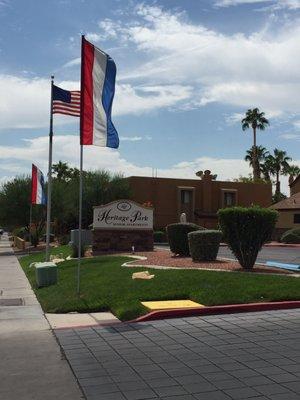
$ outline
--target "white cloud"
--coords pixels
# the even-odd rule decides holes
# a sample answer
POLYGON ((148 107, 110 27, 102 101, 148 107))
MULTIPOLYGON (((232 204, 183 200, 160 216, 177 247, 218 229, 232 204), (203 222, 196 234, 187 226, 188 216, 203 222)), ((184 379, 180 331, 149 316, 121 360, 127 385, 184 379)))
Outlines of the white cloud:
MULTIPOLYGON (((241 175, 248 176, 251 171, 248 164, 244 160, 238 159, 229 159, 209 157, 200 157, 191 161, 182 161, 167 168, 158 168, 157 173, 158 177, 182 178, 196 178, 195 172, 207 169, 218 175, 218 180, 231 180, 237 178, 241 175)), ((118 151, 107 148, 101 148, 93 146, 85 146, 84 151, 84 168, 88 170, 105 169, 115 173, 122 173, 126 176, 152 176, 153 171, 152 166, 140 166, 128 161, 122 157, 118 151)), ((9 146, 0 146, 0 159, 8 162, 14 166, 14 170, 29 174, 32 159, 45 174, 47 170, 48 144, 48 136, 44 136, 25 141, 25 147, 9 146)), ((56 135, 54 139, 54 163, 62 160, 67 162, 74 167, 78 167, 79 163, 79 137, 74 135, 66 135, 64 136, 56 135)), ((288 186, 287 179, 283 178, 282 183, 282 190, 288 194, 288 186)), ((300 165, 300 161, 295 161, 292 163, 300 165)), ((6 174, 4 180, 8 179, 6 174)), ((16 174, 14 172, 11 177, 16 174)))
POLYGON ((266 11, 268 9, 273 9, 273 10, 286 8, 289 9, 293 10, 298 9, 300 8, 300 0, 216 0, 214 4, 217 7, 225 7, 242 5, 249 4, 259 4, 272 3, 270 7, 265 7, 266 11))
POLYGON ((133 114, 138 114, 151 111, 157 109, 174 106, 181 102, 190 98, 192 89, 188 86, 180 85, 134 86, 127 84, 121 84, 116 86, 116 92, 115 101, 113 109, 113 113, 116 115, 133 114))
MULTIPOLYGON (((50 90, 50 80, 39 78, 22 78, 10 75, 0 75, 0 92, 6 94, 0 97, 0 129, 11 128, 32 128, 45 127, 49 126, 50 90)), ((137 85, 134 86, 128 83, 116 85, 116 94, 113 109, 113 115, 136 114, 147 112, 164 107, 171 107, 184 100, 189 99, 191 92, 191 87, 182 85, 160 85, 155 86, 137 85)), ((77 123, 78 119, 71 118, 67 116, 55 115, 55 125, 77 123)), ((68 90, 74 90, 79 88, 79 82, 71 81, 62 81, 55 84, 68 90)))
POLYGON ((81 58, 79 57, 74 59, 73 59, 63 65, 62 68, 68 68, 82 64, 81 63, 81 58))
MULTIPOLYGON (((124 23, 112 21, 107 19, 99 23, 100 32, 91 32, 95 40, 101 36, 123 43, 127 53, 137 51, 146 62, 135 61, 135 65, 130 64, 130 68, 121 70, 117 77, 116 93, 112 115, 138 114, 164 108, 193 109, 214 102, 245 108, 257 106, 265 110, 267 117, 299 112, 300 96, 300 28, 297 21, 291 22, 276 33, 270 34, 267 28, 248 36, 243 34, 227 35, 198 24, 190 22, 184 13, 171 13, 159 7, 140 5, 135 9, 133 21, 124 23)), ((0 98, 0 128, 28 128, 47 127, 49 123, 49 111, 50 83, 48 79, 36 78, 26 78, 9 75, 0 75, 0 91, 6 95, 0 98)), ((67 89, 79 88, 79 82, 67 81, 57 83, 67 89)), ((71 123, 75 120, 68 117, 55 117, 57 124, 71 123)), ((66 63, 64 67, 76 66, 81 60, 77 58, 66 63)), ((297 3, 289 2, 290 7, 295 7, 297 3)))
POLYGON ((300 133, 288 133, 280 135, 281 138, 289 140, 293 140, 295 139, 300 140, 300 133))
POLYGON ((130 137, 124 136, 120 136, 120 140, 123 141, 128 141, 132 142, 141 141, 144 139, 140 136, 128 136, 130 137))
MULTIPOLYGON (((247 163, 242 160, 236 159, 226 159, 206 157, 201 157, 191 162, 181 162, 174 165, 169 168, 162 169, 158 169, 158 176, 171 177, 194 178, 196 171, 203 169, 209 169, 218 174, 219 179, 228 179, 237 178, 240 174, 247 175, 250 171, 247 163)), ((118 151, 107 148, 101 148, 93 146, 85 146, 84 151, 84 168, 89 169, 105 168, 113 172, 122 172, 128 176, 133 175, 139 175, 152 176, 152 167, 140 167, 122 158, 118 151)), ((33 160, 43 171, 47 171, 48 143, 48 136, 42 136, 37 138, 25 140, 25 146, 0 146, 0 158, 23 168, 24 164, 28 164, 33 160)), ((55 135, 54 140, 54 162, 61 160, 67 161, 73 166, 78 166, 79 162, 79 137, 74 135, 55 135)))
POLYGON ((136 11, 139 22, 135 20, 118 28, 122 37, 127 39, 127 43, 135 47, 138 51, 143 53, 147 61, 120 74, 119 80, 126 82, 134 80, 149 84, 171 84, 175 82, 181 85, 191 87, 190 98, 185 103, 198 107, 214 101, 241 107, 248 107, 259 106, 275 115, 285 112, 298 112, 300 99, 299 85, 300 77, 300 29, 297 21, 291 22, 279 29, 279 23, 276 27, 277 34, 272 29, 272 19, 268 20, 264 28, 248 36, 242 33, 229 35, 189 22, 185 14, 165 11, 158 7, 152 7, 140 5, 136 11))
POLYGON ((230 126, 235 125, 237 123, 241 123, 241 121, 244 116, 244 114, 240 113, 233 113, 233 114, 225 116, 225 122, 230 126))
MULTIPOLYGON (((32 78, 23 78, 11 75, 2 75, 0 77, 0 91, 2 95, 0 99, 0 129, 9 128, 32 128, 49 126, 50 100, 50 79, 32 78)), ((78 82, 60 82, 59 84, 70 90, 78 88, 78 82)), ((70 123, 70 119, 63 116, 55 117, 57 125, 70 123)))

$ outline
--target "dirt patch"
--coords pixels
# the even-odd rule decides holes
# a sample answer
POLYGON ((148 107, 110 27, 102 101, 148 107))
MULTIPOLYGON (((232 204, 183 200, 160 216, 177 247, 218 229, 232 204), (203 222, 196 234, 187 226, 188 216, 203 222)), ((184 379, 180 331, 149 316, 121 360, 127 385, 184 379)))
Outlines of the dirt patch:
MULTIPOLYGON (((220 259, 210 262, 194 262, 191 257, 183 257, 177 256, 172 253, 168 250, 157 250, 150 252, 139 252, 135 255, 147 257, 147 260, 138 260, 130 264, 133 265, 142 265, 149 266, 153 265, 158 266, 163 266, 176 268, 193 269, 207 269, 214 270, 234 271, 245 272, 238 262, 220 259)), ((286 270, 275 268, 257 265, 249 272, 258 273, 269 273, 286 274, 290 274, 291 272, 286 270)))

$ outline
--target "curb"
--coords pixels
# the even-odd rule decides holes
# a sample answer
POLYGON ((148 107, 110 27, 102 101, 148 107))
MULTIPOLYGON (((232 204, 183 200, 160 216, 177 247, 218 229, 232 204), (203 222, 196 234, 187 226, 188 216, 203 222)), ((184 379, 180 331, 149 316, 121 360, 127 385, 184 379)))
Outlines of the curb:
POLYGON ((284 301, 282 302, 271 302, 259 303, 237 304, 229 305, 211 306, 199 308, 181 309, 163 310, 153 311, 149 313, 134 320, 127 322, 143 322, 162 319, 185 317, 206 315, 229 314, 234 313, 253 312, 277 310, 300 308, 300 301, 284 301))

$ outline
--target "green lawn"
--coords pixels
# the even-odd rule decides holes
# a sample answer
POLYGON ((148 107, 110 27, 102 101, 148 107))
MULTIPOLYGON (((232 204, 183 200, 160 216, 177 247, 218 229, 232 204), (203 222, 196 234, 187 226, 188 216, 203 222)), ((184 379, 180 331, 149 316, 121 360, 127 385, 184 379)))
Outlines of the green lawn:
MULTIPOLYGON (((267 301, 292 300, 300 300, 300 279, 287 276, 261 275, 246 273, 236 273, 192 270, 151 270, 155 275, 155 279, 147 281, 131 279, 132 273, 146 268, 132 269, 121 267, 122 263, 129 259, 125 257, 115 256, 105 256, 83 259, 81 270, 81 295, 79 299, 76 294, 76 276, 77 260, 72 260, 59 264, 59 277, 58 284, 49 287, 37 289, 35 285, 35 268, 28 268, 31 262, 44 260, 44 252, 32 255, 21 257, 20 262, 45 312, 60 313, 74 311, 84 312, 91 311, 111 311, 122 320, 129 320, 144 314, 148 311, 139 302, 144 300, 183 299, 190 299, 206 305, 213 305, 267 301)), ((53 249, 53 253, 61 253, 68 254, 70 249, 66 246, 53 249)))

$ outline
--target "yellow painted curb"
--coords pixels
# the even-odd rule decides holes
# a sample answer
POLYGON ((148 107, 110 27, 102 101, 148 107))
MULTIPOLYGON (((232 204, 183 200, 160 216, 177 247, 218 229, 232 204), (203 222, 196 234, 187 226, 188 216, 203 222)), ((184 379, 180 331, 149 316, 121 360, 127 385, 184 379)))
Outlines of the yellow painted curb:
POLYGON ((158 310, 169 309, 178 309, 187 308, 204 307, 204 305, 195 302, 190 300, 170 300, 168 301, 151 301, 141 302, 145 307, 152 311, 158 310))

